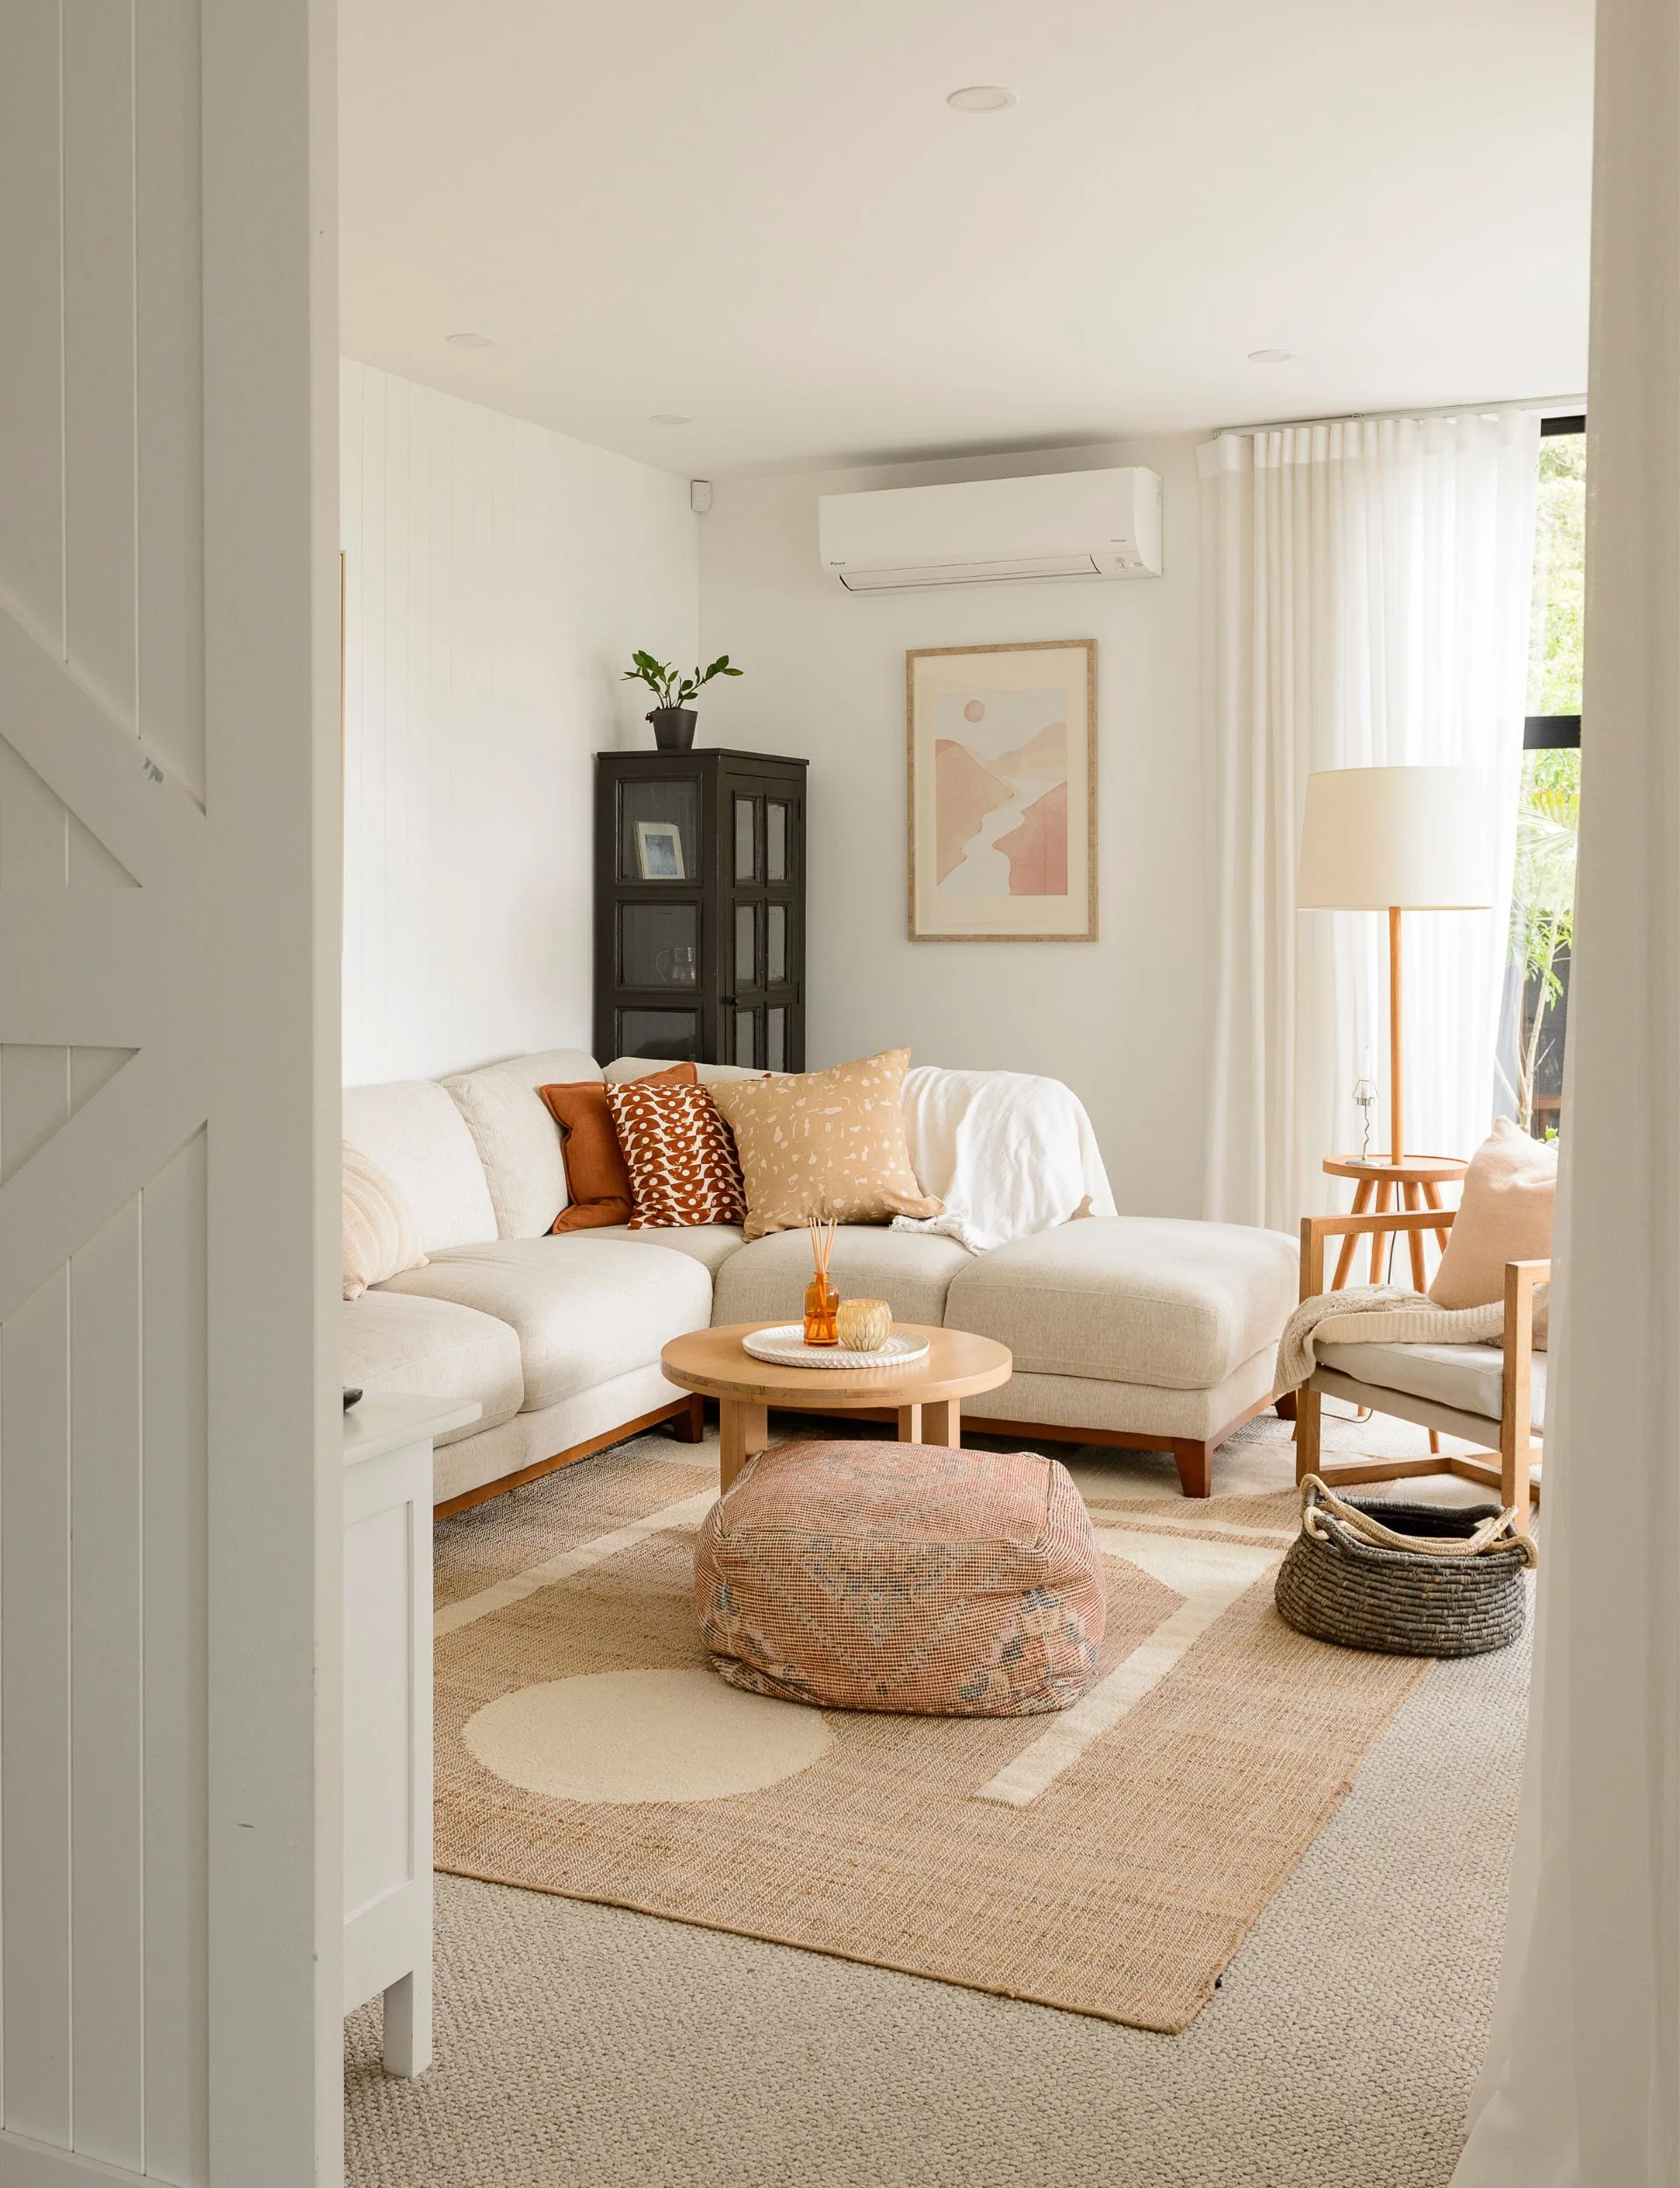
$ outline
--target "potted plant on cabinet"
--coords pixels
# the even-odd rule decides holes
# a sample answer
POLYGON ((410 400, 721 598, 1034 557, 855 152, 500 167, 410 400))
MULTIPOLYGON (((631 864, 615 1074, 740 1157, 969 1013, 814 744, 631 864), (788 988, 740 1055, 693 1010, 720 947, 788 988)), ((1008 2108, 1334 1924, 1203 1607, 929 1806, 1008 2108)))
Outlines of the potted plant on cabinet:
POLYGON ((692 747, 697 715, 686 703, 717 676, 738 677, 744 672, 731 665, 726 654, 702 670, 698 666, 685 677, 672 665, 662 664, 645 650, 633 652, 633 667, 624 674, 624 680, 640 680, 648 685, 658 702, 645 717, 654 726, 656 746, 662 751, 684 752, 692 747))

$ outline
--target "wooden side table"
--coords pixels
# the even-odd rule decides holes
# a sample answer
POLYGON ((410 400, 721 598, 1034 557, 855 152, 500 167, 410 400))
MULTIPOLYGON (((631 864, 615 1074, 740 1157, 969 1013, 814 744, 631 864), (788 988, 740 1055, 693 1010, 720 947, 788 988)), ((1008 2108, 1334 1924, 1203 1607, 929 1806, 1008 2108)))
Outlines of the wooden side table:
POLYGON ((773 1323, 757 1322, 693 1331, 668 1343, 661 1354, 664 1374, 678 1386, 718 1399, 720 1410, 720 1490, 727 1491, 747 1459, 768 1446, 767 1413, 771 1406, 837 1413, 880 1406, 897 1410, 900 1441, 961 1446, 960 1400, 1009 1381, 1013 1357, 1003 1344, 967 1332, 900 1323, 893 1326, 900 1334, 929 1340, 928 1356, 899 1369, 808 1370, 760 1361, 744 1352, 741 1337, 773 1323))
MULTIPOLYGON (((1440 1209, 1439 1186, 1461 1181, 1468 1166, 1465 1160, 1434 1156, 1404 1156, 1396 1163, 1382 1156, 1326 1158, 1322 1167, 1326 1175, 1355 1182, 1353 1215, 1395 1213, 1440 1209)), ((1414 1290, 1424 1291, 1424 1233, 1414 1230, 1407 1233, 1414 1290)), ((1340 1290, 1348 1280, 1357 1242, 1352 1234, 1344 1239, 1330 1289, 1340 1290)), ((1371 1235, 1369 1282, 1379 1283, 1384 1234, 1371 1235)), ((1445 1226, 1432 1234, 1445 1251, 1448 1232, 1445 1226)))

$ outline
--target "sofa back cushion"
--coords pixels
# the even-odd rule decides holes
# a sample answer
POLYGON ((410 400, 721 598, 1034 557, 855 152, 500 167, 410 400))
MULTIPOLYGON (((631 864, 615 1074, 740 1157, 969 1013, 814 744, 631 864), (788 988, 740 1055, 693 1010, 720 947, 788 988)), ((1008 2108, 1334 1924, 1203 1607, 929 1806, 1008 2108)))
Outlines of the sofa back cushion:
POLYGON ((500 1238, 535 1238, 548 1232, 569 1201, 559 1131, 536 1090, 547 1083, 601 1082, 600 1067, 581 1051, 555 1050, 521 1056, 442 1081, 466 1123, 481 1163, 500 1238))
MULTIPOLYGON (((602 1075, 607 1084, 630 1084, 670 1068, 670 1061, 634 1057, 620 1057, 609 1063, 602 1075)), ((701 1062, 694 1066, 699 1085, 707 1085, 755 1079, 769 1075, 753 1067, 701 1062)))
POLYGON ((342 1153, 342 1297, 346 1301, 359 1300, 369 1287, 426 1262, 413 1214, 394 1182, 362 1152, 346 1141, 342 1153))
POLYGON ((494 1239, 499 1232, 483 1167, 463 1115, 442 1084, 420 1080, 344 1090, 342 1138, 389 1177, 414 1216, 423 1252, 494 1239))

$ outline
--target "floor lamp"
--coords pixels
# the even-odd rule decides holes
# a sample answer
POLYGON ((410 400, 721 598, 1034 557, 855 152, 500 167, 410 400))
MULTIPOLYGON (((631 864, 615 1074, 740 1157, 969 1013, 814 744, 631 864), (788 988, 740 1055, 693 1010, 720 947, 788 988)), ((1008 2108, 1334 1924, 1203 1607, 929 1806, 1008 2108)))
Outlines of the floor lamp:
POLYGON ((1398 1167, 1404 1158, 1403 1019, 1403 913, 1407 909, 1481 909, 1492 904, 1491 863, 1484 817, 1486 789, 1480 771, 1466 766, 1362 767, 1317 773, 1308 776, 1296 898, 1300 908, 1387 910, 1390 938, 1390 1164, 1398 1167))

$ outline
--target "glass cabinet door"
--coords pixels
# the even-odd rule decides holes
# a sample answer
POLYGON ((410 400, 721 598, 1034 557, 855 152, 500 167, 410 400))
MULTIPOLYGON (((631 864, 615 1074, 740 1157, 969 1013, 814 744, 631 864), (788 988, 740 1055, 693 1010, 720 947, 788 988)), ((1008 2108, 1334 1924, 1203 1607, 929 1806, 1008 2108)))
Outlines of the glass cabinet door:
POLYGON ((638 988, 672 987, 694 989, 699 978, 699 906, 694 902, 674 903, 626 902, 619 906, 618 981, 621 986, 638 988))
POLYGON ((697 776, 652 780, 627 779, 618 785, 618 880, 626 882, 696 883, 700 878, 700 783, 697 776))

